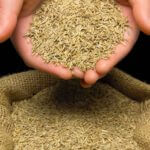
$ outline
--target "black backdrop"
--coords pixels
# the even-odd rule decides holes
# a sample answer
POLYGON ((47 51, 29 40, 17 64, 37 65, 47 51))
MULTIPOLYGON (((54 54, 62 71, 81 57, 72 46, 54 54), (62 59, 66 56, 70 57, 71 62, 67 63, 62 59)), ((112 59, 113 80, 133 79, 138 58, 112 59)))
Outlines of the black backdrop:
MULTIPOLYGON (((149 53, 150 47, 150 36, 147 36, 142 33, 141 33, 139 38, 133 49, 130 54, 117 65, 117 67, 128 73, 137 78, 143 81, 150 83, 150 74, 149 69, 150 61, 149 57, 150 57, 149 53)), ((5 43, 0 44, 0 76, 4 76, 5 75, 14 73, 28 70, 29 69, 24 63, 20 57, 16 52, 11 43, 9 39, 8 41, 4 42, 5 43)))

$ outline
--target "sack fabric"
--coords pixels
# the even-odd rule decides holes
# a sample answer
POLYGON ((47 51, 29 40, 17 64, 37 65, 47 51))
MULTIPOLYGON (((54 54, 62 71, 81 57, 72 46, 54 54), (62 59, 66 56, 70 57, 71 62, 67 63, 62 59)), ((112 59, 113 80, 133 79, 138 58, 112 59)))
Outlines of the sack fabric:
POLYGON ((28 71, 7 76, 0 79, 0 150, 78 150, 150 150, 150 85, 136 79, 124 72, 116 68, 114 68, 106 77, 98 81, 91 89, 81 89, 78 79, 74 79, 67 81, 62 80, 50 75, 37 71, 28 71))

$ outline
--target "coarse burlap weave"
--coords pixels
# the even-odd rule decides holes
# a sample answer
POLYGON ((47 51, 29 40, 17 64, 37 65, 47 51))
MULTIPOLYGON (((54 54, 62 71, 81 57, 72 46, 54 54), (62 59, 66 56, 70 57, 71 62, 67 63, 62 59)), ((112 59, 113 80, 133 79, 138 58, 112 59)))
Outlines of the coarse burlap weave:
POLYGON ((150 150, 150 85, 140 81, 123 72, 116 68, 114 68, 105 78, 99 81, 91 89, 80 89, 78 80, 63 81, 47 74, 36 71, 29 71, 0 78, 0 150, 60 150, 138 150, 150 150))

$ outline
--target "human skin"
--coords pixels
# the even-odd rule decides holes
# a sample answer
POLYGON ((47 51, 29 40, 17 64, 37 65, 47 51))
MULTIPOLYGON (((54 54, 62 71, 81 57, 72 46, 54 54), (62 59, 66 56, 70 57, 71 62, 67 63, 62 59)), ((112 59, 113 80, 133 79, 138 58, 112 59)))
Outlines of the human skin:
POLYGON ((80 71, 78 68, 74 68, 71 72, 69 69, 62 66, 57 66, 53 64, 45 64, 42 59, 38 56, 32 56, 32 47, 31 43, 27 42, 27 39, 23 37, 27 31, 32 20, 32 16, 34 12, 41 4, 42 0, 0 0, 0 42, 3 42, 10 37, 19 54, 22 58, 26 64, 28 66, 44 72, 58 76, 60 78, 67 80, 75 77, 81 79, 81 85, 86 88, 90 87, 96 83, 100 79, 106 75, 107 73, 111 71, 113 67, 129 53, 134 45, 138 37, 140 30, 149 35, 150 35, 150 0, 117 0, 121 9, 123 13, 128 19, 130 27, 127 31, 124 36, 127 42, 118 45, 115 49, 115 53, 107 60, 99 60, 96 65, 95 69, 84 72, 80 71))

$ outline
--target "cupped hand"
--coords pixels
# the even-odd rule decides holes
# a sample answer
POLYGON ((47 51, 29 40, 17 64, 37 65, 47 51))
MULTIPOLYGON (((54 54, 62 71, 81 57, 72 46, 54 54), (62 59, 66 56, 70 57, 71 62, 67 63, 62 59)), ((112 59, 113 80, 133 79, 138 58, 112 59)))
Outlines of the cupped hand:
POLYGON ((149 21, 147 18, 150 13, 148 13, 150 4, 149 0, 135 0, 130 0, 128 3, 127 0, 119 0, 120 6, 124 14, 129 20, 130 27, 125 35, 126 42, 117 46, 115 50, 115 54, 114 54, 107 60, 100 60, 97 64, 94 70, 89 70, 83 74, 79 69, 75 68, 72 73, 70 70, 62 66, 56 66, 53 64, 45 64, 41 58, 37 56, 32 56, 32 46, 24 36, 28 29, 32 20, 32 16, 34 11, 38 8, 42 0, 0 0, 0 21, 1 19, 0 26, 0 43, 10 37, 11 37, 12 41, 18 52, 23 59, 26 64, 31 67, 48 73, 53 74, 63 79, 71 79, 72 77, 76 77, 82 79, 82 87, 89 87, 95 83, 99 79, 106 75, 115 65, 129 53, 132 48, 138 37, 139 32, 139 28, 148 34, 150 33, 150 26, 149 21))
POLYGON ((104 77, 107 73, 111 71, 113 67, 125 57, 132 49, 138 37, 139 33, 140 30, 147 34, 150 34, 150 0, 117 0, 118 3, 125 17, 126 16, 128 18, 129 26, 130 26, 124 36, 125 42, 124 42, 115 47, 115 52, 113 55, 112 54, 108 60, 100 60, 98 61, 94 70, 89 70, 85 73, 84 78, 81 83, 83 87, 91 87, 94 83, 95 85, 96 81, 104 77))

